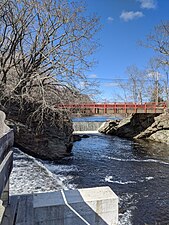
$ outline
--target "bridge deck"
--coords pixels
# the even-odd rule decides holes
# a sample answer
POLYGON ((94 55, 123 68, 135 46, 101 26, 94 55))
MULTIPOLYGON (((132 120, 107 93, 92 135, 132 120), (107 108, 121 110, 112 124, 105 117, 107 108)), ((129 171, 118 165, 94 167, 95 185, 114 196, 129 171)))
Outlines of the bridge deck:
POLYGON ((10 203, 7 207, 5 211, 5 216, 4 214, 3 219, 1 225, 33 225, 33 197, 30 193, 30 195, 11 196, 10 199, 10 203))

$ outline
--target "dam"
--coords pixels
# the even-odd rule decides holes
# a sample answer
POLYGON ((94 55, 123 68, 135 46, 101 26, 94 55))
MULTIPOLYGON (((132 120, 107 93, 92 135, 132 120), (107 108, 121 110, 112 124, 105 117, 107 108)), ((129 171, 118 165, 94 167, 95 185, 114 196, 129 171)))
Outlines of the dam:
POLYGON ((100 128, 101 125, 102 127, 103 122, 99 122, 93 121, 95 122, 87 121, 89 122, 85 121, 80 121, 82 122, 78 121, 80 122, 73 122, 73 128, 75 133, 86 132, 93 133, 91 132, 96 133, 97 133, 99 128, 100 128))

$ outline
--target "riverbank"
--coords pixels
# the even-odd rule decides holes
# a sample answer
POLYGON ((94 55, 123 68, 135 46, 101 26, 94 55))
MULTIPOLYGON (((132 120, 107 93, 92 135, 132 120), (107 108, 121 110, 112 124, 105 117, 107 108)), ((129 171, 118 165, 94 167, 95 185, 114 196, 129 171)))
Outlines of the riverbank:
POLYGON ((106 122, 99 128, 99 132, 106 134, 113 135, 125 138, 136 139, 144 139, 153 141, 158 142, 165 143, 169 144, 169 113, 165 112, 167 113, 159 114, 148 113, 138 114, 132 114, 129 116, 121 120, 111 120, 106 122))

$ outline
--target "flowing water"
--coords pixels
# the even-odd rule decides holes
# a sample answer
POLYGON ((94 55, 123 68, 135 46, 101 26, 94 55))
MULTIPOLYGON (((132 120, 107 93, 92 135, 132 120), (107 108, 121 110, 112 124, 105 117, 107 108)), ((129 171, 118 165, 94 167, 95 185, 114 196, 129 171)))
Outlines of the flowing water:
POLYGON ((119 196, 119 225, 143 225, 147 224, 152 225, 169 225, 169 146, 164 144, 144 142, 146 141, 136 142, 112 136, 108 136, 100 134, 90 134, 89 138, 85 138, 78 142, 74 142, 73 152, 72 156, 61 160, 57 162, 40 161, 20 153, 17 149, 15 155, 14 169, 12 177, 11 186, 13 193, 21 192, 44 191, 51 191, 63 188, 82 188, 100 186, 110 186, 114 192, 119 196), (32 189, 26 189, 25 184, 23 180, 26 175, 28 180, 32 189), (28 172, 30 167, 33 172, 28 172), (18 175, 16 179, 16 174, 18 175))

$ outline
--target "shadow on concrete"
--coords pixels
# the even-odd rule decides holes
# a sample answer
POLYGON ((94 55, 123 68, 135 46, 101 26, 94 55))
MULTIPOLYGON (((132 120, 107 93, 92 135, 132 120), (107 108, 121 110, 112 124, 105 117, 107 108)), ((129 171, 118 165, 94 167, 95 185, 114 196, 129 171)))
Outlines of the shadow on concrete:
MULTIPOLYGON (((87 204, 81 195, 82 194, 78 191, 80 190, 68 190, 70 191, 65 191, 64 193, 69 206, 71 206, 85 221, 78 217, 77 213, 76 215, 67 205, 67 215, 65 215, 66 218, 64 222, 64 225, 83 225, 87 224, 94 225, 110 225, 107 223, 87 204), (70 218, 71 216, 71 220, 70 218)), ((95 208, 99 213, 103 213, 102 210, 101 205, 99 209, 99 205, 98 202, 94 201, 89 203, 92 204, 93 208, 95 208)))
POLYGON ((117 224, 118 214, 118 199, 116 195, 107 187, 93 188, 74 190, 63 190, 55 192, 41 193, 34 194, 33 200, 34 214, 34 225, 41 225, 39 224, 48 225, 104 225, 117 224))

